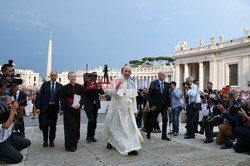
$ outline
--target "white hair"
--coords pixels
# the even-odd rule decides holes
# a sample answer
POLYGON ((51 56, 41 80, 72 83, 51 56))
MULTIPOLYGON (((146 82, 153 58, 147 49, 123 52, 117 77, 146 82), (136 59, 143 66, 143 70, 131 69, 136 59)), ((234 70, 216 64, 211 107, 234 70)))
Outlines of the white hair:
POLYGON ((5 96, 0 96, 0 102, 6 102, 7 100, 11 100, 11 97, 8 95, 3 95, 5 96))
POLYGON ((130 68, 128 69, 132 70, 131 66, 125 65, 127 66, 123 66, 121 69, 121 74, 123 70, 125 68, 130 68))
POLYGON ((186 82, 192 81, 193 83, 194 80, 192 76, 190 76, 186 78, 186 82))

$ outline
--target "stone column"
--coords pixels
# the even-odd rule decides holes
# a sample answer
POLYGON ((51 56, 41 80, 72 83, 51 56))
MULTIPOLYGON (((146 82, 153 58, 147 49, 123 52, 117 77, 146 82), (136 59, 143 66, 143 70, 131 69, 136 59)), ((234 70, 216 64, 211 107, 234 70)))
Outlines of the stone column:
POLYGON ((50 34, 49 42, 48 47, 48 52, 47 67, 47 80, 51 79, 49 78, 51 70, 52 70, 52 35, 50 34))
POLYGON ((209 81, 213 83, 213 87, 214 89, 218 89, 219 86, 217 77, 218 73, 217 67, 217 63, 214 59, 210 61, 209 64, 209 68, 210 72, 209 72, 210 74, 208 82, 209 81))
POLYGON ((184 82, 186 79, 189 75, 189 66, 186 62, 186 64, 184 64, 184 82))
POLYGON ((202 91, 204 88, 204 69, 203 62, 199 62, 199 86, 202 91))

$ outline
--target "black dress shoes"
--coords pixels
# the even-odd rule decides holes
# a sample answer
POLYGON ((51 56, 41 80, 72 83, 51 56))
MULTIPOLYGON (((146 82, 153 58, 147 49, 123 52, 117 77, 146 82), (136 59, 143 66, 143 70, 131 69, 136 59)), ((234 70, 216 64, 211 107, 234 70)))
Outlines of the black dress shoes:
POLYGON ((138 152, 134 150, 130 152, 129 151, 128 155, 138 155, 138 152))
POLYGON ((150 133, 147 133, 147 139, 151 139, 150 133))
POLYGON ((112 146, 109 142, 107 145, 107 149, 112 149, 112 146))
POLYGON ((161 139, 163 140, 170 141, 170 138, 166 137, 162 137, 161 139))
POLYGON ((54 147, 55 146, 53 142, 50 142, 49 146, 52 147, 54 147))
POLYGON ((196 137, 194 136, 190 136, 186 135, 185 134, 184 139, 194 139, 196 137))
POLYGON ((44 142, 43 145, 43 147, 46 147, 44 148, 48 147, 48 143, 46 142, 44 142))
POLYGON ((97 142, 97 141, 93 136, 91 139, 92 142, 97 142))
POLYGON ((203 142, 206 143, 212 143, 213 141, 213 139, 207 139, 203 142))
POLYGON ((86 140, 89 144, 91 142, 91 138, 89 137, 87 137, 86 140))
POLYGON ((76 148, 74 147, 72 148, 67 148, 64 150, 71 152, 75 152, 76 150, 76 148))

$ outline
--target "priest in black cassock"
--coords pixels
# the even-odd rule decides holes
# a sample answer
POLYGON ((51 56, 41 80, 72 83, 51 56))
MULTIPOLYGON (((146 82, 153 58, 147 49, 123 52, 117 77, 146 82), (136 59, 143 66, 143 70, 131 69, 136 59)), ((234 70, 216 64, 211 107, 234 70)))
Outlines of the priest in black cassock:
POLYGON ((61 96, 61 101, 62 109, 64 116, 64 127, 65 143, 65 147, 66 151, 70 151, 74 152, 77 148, 77 146, 80 136, 80 128, 81 108, 84 102, 83 91, 83 86, 79 84, 76 83, 76 73, 74 72, 69 72, 68 74, 68 78, 70 82, 70 83, 62 87, 61 96), (76 99, 79 98, 79 100, 76 99))

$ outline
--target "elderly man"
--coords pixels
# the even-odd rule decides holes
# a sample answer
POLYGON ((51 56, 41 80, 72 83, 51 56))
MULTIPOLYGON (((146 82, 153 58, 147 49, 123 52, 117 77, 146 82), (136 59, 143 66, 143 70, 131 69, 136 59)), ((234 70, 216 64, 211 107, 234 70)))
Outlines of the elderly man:
POLYGON ((187 133, 184 138, 186 139, 190 139, 195 138, 195 124, 197 117, 199 113, 199 111, 201 104, 200 92, 199 88, 196 84, 192 83, 194 82, 193 77, 187 77, 186 80, 187 87, 186 85, 185 87, 187 91, 186 102, 187 108, 186 106, 187 123, 187 127, 186 125, 187 131, 187 133))
POLYGON ((160 112, 162 116, 162 139, 165 140, 170 141, 170 138, 168 138, 166 133, 167 129, 167 124, 168 120, 167 113, 168 109, 170 112, 171 104, 169 92, 169 83, 168 83, 164 81, 166 76, 164 72, 160 71, 158 74, 158 79, 152 82, 151 82, 148 94, 148 98, 149 106, 151 110, 149 114, 149 118, 147 134, 147 138, 150 139, 152 139, 151 138, 150 134, 152 130, 153 124, 157 118, 159 114, 160 112))
POLYGON ((131 69, 128 65, 122 68, 122 76, 114 79, 115 86, 108 90, 108 94, 112 95, 111 101, 109 107, 106 117, 105 121, 104 136, 105 140, 108 141, 107 149, 111 149, 113 145, 121 154, 126 155, 136 155, 138 154, 137 150, 141 149, 141 143, 143 143, 142 137, 137 127, 135 116, 136 111, 137 113, 137 108, 136 101, 137 91, 135 87, 134 82, 130 77, 131 73, 132 75, 131 69))
POLYGON ((85 100, 84 101, 83 93, 84 95, 84 90, 82 85, 76 83, 76 73, 72 71, 68 73, 69 84, 66 85, 62 87, 61 94, 61 99, 62 109, 64 116, 64 124, 65 144, 65 150, 73 152, 76 151, 78 142, 80 138, 80 122, 81 114, 80 116, 82 105, 83 105, 85 100))

